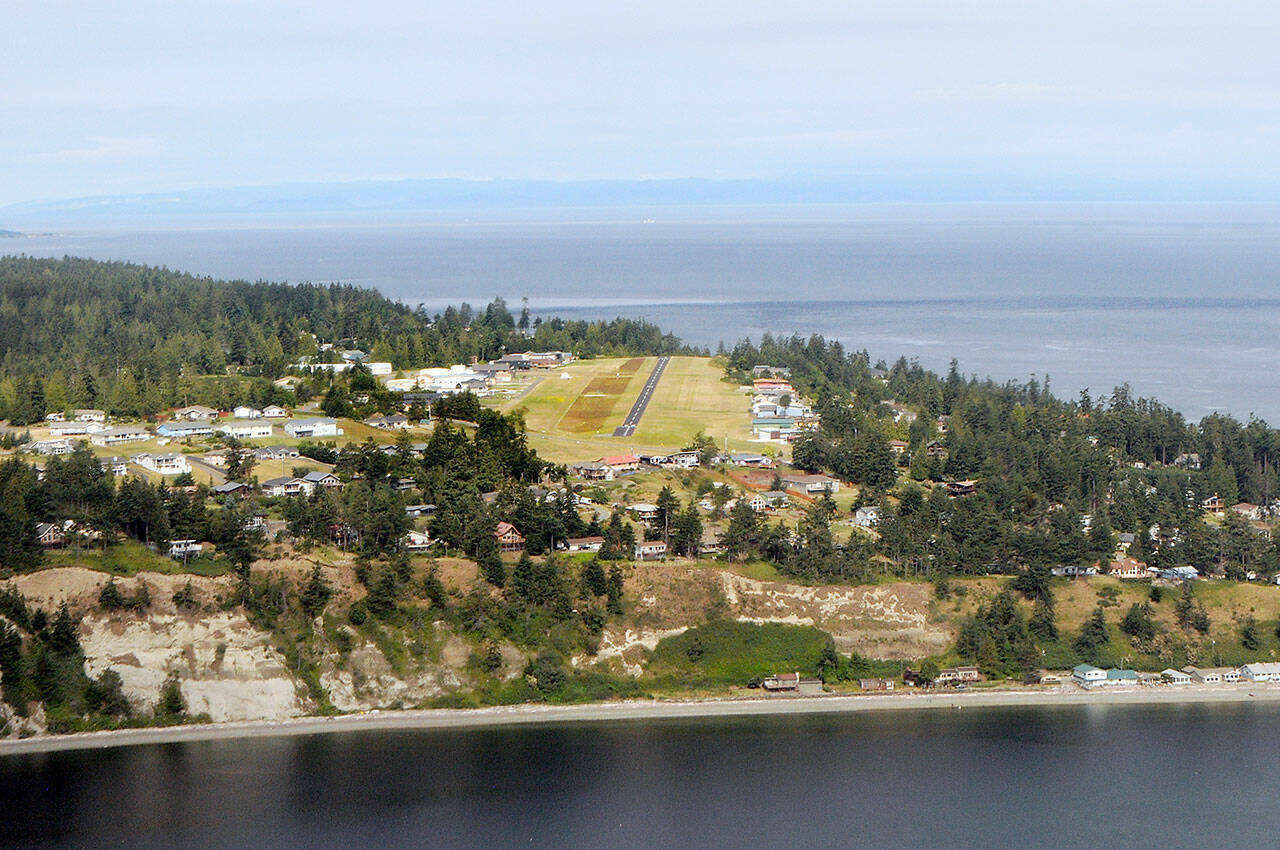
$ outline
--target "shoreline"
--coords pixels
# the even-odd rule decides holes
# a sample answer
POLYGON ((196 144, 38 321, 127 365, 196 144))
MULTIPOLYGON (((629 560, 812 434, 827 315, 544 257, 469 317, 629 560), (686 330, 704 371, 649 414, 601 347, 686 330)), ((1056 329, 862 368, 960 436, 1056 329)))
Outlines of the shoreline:
POLYGON ((282 737, 362 731, 419 730, 455 730, 566 723, 589 723, 719 717, 834 714, 884 711, 1087 705, 1222 704, 1280 701, 1280 683, 1242 683, 1238 685, 1193 686, 1085 691, 1071 685, 1051 690, 1016 689, 987 691, 939 692, 900 691, 892 693, 687 700, 624 701, 562 706, 536 704, 468 709, 432 709, 375 711, 329 717, 302 717, 279 721, 236 721, 222 723, 35 736, 23 739, 0 739, 0 757, 77 750, 107 749, 116 747, 268 737, 282 737))

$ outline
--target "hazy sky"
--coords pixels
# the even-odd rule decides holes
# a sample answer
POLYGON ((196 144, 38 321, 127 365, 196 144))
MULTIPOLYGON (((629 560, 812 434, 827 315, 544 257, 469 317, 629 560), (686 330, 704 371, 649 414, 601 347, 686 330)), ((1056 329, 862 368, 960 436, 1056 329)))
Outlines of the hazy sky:
POLYGON ((20 0, 6 8, 0 42, 0 202, 281 182, 416 177, 532 178, 779 177, 794 175, 928 175, 940 182, 986 174, 1242 186, 1280 181, 1280 5, 1269 2, 893 2, 543 2, 238 2, 73 2, 20 0))

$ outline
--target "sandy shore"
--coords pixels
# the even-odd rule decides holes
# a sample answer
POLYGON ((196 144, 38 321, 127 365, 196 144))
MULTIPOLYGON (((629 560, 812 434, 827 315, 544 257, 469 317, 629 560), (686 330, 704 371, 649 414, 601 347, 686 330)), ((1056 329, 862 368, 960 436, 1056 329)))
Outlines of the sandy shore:
POLYGON ((0 740, 0 756, 79 749, 98 749, 133 745, 358 731, 460 729, 537 724, 773 715, 834 714, 849 712, 905 710, 948 710, 1018 706, 1213 704, 1280 701, 1280 684, 1249 683, 1236 685, 1129 688, 1110 691, 1086 691, 1070 685, 1052 689, 1016 689, 924 692, 901 690, 893 693, 678 701, 633 701, 566 706, 526 705, 459 710, 445 709, 373 712, 333 717, 309 717, 283 721, 253 721, 114 731, 0 740))

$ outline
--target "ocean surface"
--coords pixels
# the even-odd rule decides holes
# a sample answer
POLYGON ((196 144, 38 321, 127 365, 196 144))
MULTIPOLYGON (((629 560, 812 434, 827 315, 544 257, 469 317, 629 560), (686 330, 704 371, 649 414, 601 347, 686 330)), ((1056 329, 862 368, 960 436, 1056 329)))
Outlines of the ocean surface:
POLYGON ((1196 419, 1216 411, 1280 422, 1280 208, 1273 205, 1010 205, 986 204, 692 211, 676 210, 568 212, 428 223, 264 225, 53 233, 0 241, 0 252, 131 260, 218 277, 298 281, 340 281, 372 287, 412 305, 434 310, 465 300, 478 306, 500 295, 517 311, 525 298, 535 315, 577 318, 641 317, 708 349, 764 334, 823 334, 891 363, 901 355, 941 371, 955 358, 963 372, 1002 381, 1049 377, 1054 392, 1069 397, 1087 388, 1095 398, 1128 381, 1136 394, 1156 398, 1196 419))
POLYGON ((1170 847, 1275 846, 1280 823, 1274 783, 1280 734, 1273 707, 1181 705, 1040 707, 584 724, 457 731, 388 731, 159 745, 0 758, 0 844, 27 847, 351 847, 546 848, 855 847, 1170 847))

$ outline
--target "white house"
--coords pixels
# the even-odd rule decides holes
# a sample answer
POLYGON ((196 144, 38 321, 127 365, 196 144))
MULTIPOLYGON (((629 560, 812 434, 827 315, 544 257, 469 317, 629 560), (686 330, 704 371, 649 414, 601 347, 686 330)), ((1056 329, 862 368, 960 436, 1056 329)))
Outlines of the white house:
POLYGON ((270 497, 295 496, 304 493, 308 493, 312 490, 301 479, 285 476, 270 479, 261 483, 260 488, 264 495, 270 497))
POLYGON ((170 437, 174 439, 185 439, 193 437, 213 435, 213 426, 209 420, 203 419, 196 419, 189 421, 174 420, 160 424, 156 429, 158 435, 170 437))
POLYGON ((184 558, 190 556, 199 556, 203 550, 203 545, 192 539, 172 540, 169 549, 169 556, 173 558, 184 558))
POLYGON ((324 417, 317 418, 297 419, 285 423, 284 428, 286 434, 291 437, 298 438, 340 436, 345 432, 339 427, 336 419, 324 417))
POLYGON ((1161 671, 1161 677, 1171 685, 1188 685, 1192 683, 1192 676, 1185 672, 1170 668, 1161 671))
POLYGON ((1280 662, 1255 662, 1244 665, 1239 669, 1242 680, 1258 682, 1280 681, 1280 662))
POLYGON ((273 437, 274 432, 273 425, 269 422, 256 421, 252 420, 236 419, 238 420, 228 420, 219 424, 216 429, 219 433, 239 439, 260 439, 273 437))
POLYGON ((173 416, 175 419, 196 420, 209 420, 217 417, 217 412, 215 409, 201 405, 192 405, 175 410, 173 416))
POLYGON ((143 453, 131 457, 132 462, 147 469, 162 475, 179 475, 191 472, 191 466, 186 456, 174 453, 168 454, 159 454, 143 453))
POLYGON ((1088 664, 1080 664, 1073 668, 1072 673, 1072 678, 1074 682, 1086 688, 1096 686, 1105 683, 1107 679, 1107 674, 1105 670, 1088 664))
POLYGON ((232 416, 237 419, 257 419, 263 417, 263 411, 257 408, 244 405, 233 407, 232 416))
POLYGON ((261 414, 263 418, 274 419, 281 419, 288 417, 288 412, 282 407, 278 405, 269 405, 262 409, 261 414))
POLYGON ((342 484, 341 480, 336 476, 329 472, 315 471, 309 471, 300 479, 312 488, 319 486, 329 489, 341 488, 342 484))
POLYGON ((65 439, 39 441, 33 442, 26 446, 26 450, 30 452, 48 456, 71 454, 75 448, 73 441, 65 439))
POLYGON ((60 437, 70 435, 82 435, 99 432, 105 427, 101 424, 94 422, 70 421, 60 421, 49 424, 50 437, 60 437))
POLYGON ((128 459, 122 456, 114 456, 102 460, 102 466, 114 476, 122 476, 127 474, 128 468, 128 459))
POLYGON ((114 428, 109 428, 90 435, 90 443, 101 446, 108 446, 122 443, 144 441, 150 438, 150 434, 143 428, 136 426, 125 426, 114 428))
POLYGON ((73 418, 82 422, 93 422, 100 423, 105 422, 106 418, 105 411, 97 409, 75 409, 73 412, 73 418))
POLYGON ((858 508, 855 512, 854 519, 855 525, 864 528, 871 528, 879 523, 881 516, 881 512, 879 506, 866 506, 858 508))
POLYGON ((410 530, 403 539, 403 548, 407 551, 411 552, 424 551, 430 548, 433 542, 432 538, 426 533, 410 530))

